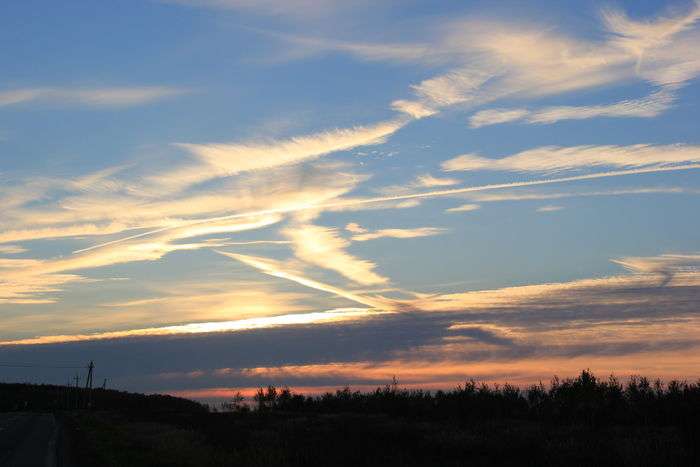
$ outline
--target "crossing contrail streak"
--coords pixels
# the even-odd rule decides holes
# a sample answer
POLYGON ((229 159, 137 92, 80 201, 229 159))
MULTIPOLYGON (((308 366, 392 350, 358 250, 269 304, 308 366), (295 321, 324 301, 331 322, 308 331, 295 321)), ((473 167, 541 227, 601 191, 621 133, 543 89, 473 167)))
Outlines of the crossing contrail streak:
POLYGON ((130 240, 177 228, 205 223, 273 214, 281 214, 312 209, 340 209, 377 203, 406 200, 449 196, 473 192, 542 185, 634 175, 700 169, 700 164, 687 164, 679 166, 639 168, 635 169, 611 171, 565 177, 472 186, 418 193, 378 197, 348 199, 319 204, 311 204, 240 213, 203 219, 199 219, 153 230, 74 251, 74 254, 85 252, 130 240))

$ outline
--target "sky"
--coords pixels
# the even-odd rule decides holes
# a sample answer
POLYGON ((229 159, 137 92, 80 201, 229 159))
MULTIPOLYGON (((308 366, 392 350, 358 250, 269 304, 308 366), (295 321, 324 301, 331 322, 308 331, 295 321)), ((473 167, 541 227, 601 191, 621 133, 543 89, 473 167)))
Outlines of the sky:
POLYGON ((126 0, 116 5, 90 1, 57 2, 25 0, 0 4, 0 218, 0 380, 63 383, 94 359, 95 380, 123 390, 165 393, 216 401, 272 383, 311 393, 347 386, 361 390, 387 384, 395 376, 404 387, 452 388, 469 378, 526 385, 590 369, 601 374, 700 379, 700 82, 700 1, 552 1, 126 0))

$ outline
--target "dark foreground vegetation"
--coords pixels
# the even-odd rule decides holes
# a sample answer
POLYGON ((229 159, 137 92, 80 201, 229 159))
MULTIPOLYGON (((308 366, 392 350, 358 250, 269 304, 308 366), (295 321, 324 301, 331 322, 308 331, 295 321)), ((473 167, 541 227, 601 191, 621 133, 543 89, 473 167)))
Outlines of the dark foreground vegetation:
POLYGON ((700 384, 674 381, 664 384, 634 377, 623 384, 614 378, 600 380, 587 371, 575 379, 553 380, 549 386, 538 385, 524 390, 509 385, 491 386, 469 382, 453 390, 433 392, 402 389, 395 383, 365 394, 346 389, 312 398, 271 387, 260 390, 250 406, 238 398, 223 406, 224 411, 207 411, 204 406, 181 399, 116 393, 106 406, 108 398, 94 399, 93 408, 61 412, 72 462, 78 466, 217 466, 234 465, 253 466, 396 465, 400 466, 591 465, 677 466, 700 465, 700 384))

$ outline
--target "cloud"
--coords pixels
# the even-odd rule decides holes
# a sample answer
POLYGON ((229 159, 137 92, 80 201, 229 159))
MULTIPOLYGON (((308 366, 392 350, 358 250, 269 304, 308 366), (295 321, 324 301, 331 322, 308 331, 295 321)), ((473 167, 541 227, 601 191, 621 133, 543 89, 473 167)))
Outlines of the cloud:
POLYGON ((481 208, 480 204, 475 204, 471 203, 469 204, 463 204, 459 206, 451 208, 446 209, 446 212, 467 212, 477 210, 481 208))
POLYGON ((564 207, 556 205, 546 205, 544 206, 539 207, 535 210, 538 212, 552 212, 562 210, 564 209, 564 207))
MULTIPOLYGON (((655 167, 616 171, 540 180, 466 187, 402 195, 349 199, 335 199, 342 191, 330 192, 329 196, 318 198, 318 193, 312 189, 315 197, 312 203, 294 201, 275 209, 253 210, 230 215, 179 222, 153 231, 138 234, 101 245, 96 245, 88 251, 63 259, 42 261, 34 265, 17 266, 10 271, 13 279, 0 284, 0 295, 5 302, 26 303, 31 300, 54 300, 45 296, 70 282, 82 282, 84 277, 63 273, 70 271, 93 268, 134 261, 143 261, 159 259, 171 251, 206 248, 227 243, 218 241, 183 244, 171 243, 178 239, 260 228, 281 221, 280 215, 311 210, 341 210, 391 202, 459 195, 499 189, 505 189, 637 174, 692 169, 698 165, 679 167, 655 167)), ((387 280, 372 271, 374 266, 372 262, 356 258, 343 250, 347 247, 347 241, 339 237, 334 229, 313 226, 297 239, 292 239, 303 257, 308 258, 310 263, 335 270, 361 283, 381 283, 387 280), (314 256, 313 241, 319 238, 325 241, 322 246, 332 253, 327 261, 314 256)), ((274 200, 264 200, 268 204, 274 200)), ((133 213, 124 211, 128 216, 133 213)))
POLYGON ((422 228, 404 229, 400 229, 396 228, 392 229, 381 229, 374 231, 369 231, 358 233, 352 236, 352 241, 359 241, 359 242, 383 238, 394 238, 398 239, 415 238, 438 235, 445 233, 446 229, 442 228, 428 227, 420 227, 422 228))
POLYGON ((476 101, 478 92, 483 84, 492 78, 492 74, 486 71, 471 69, 456 70, 424 81, 410 87, 420 100, 416 103, 404 102, 399 105, 405 108, 421 105, 427 109, 434 108, 438 109, 471 101, 476 101))
POLYGON ((612 260, 617 263, 634 272, 653 273, 665 272, 671 270, 678 272, 685 271, 697 271, 700 264, 700 254, 663 254, 663 255, 647 257, 628 257, 612 260))
POLYGON ((204 334, 230 332, 257 329, 318 323, 326 323, 356 320, 369 315, 368 309, 341 309, 324 312, 300 313, 266 317, 251 318, 233 321, 192 323, 181 325, 94 333, 90 334, 50 335, 33 338, 0 341, 0 346, 29 345, 42 345, 58 343, 64 343, 149 336, 164 336, 178 334, 204 334))
POLYGON ((516 21, 498 21, 482 18, 445 22, 440 26, 441 34, 431 45, 431 53, 438 53, 445 63, 453 63, 453 69, 412 86, 414 100, 398 100, 394 106, 417 117, 430 115, 451 106, 467 109, 508 98, 533 99, 615 83, 624 84, 637 80, 642 80, 659 88, 649 96, 641 99, 629 99, 609 104, 581 106, 558 106, 532 111, 523 108, 482 110, 470 118, 470 125, 475 128, 492 124, 523 120, 529 123, 550 123, 561 120, 601 117, 653 117, 670 108, 676 100, 675 93, 682 85, 700 74, 700 53, 694 45, 700 38, 696 26, 700 8, 696 2, 690 12, 670 17, 661 17, 635 22, 619 11, 605 10, 602 15, 609 34, 596 40, 571 36, 546 26, 516 21))
MULTIPOLYGON (((175 223, 170 222, 159 229, 145 232, 102 244, 95 245, 91 248, 99 248, 113 244, 155 234, 183 226, 237 219, 253 218, 257 216, 272 214, 286 214, 311 210, 328 210, 335 211, 367 209, 377 206, 381 208, 394 207, 398 201, 400 203, 437 197, 446 197, 486 191, 587 180, 651 173, 655 173, 695 169, 700 168, 700 164, 689 164, 682 166, 646 167, 628 170, 614 171, 547 179, 472 186, 424 192, 362 198, 337 198, 350 188, 329 189, 327 192, 319 191, 314 187, 305 187, 305 191, 276 193, 276 197, 268 198, 259 195, 255 197, 244 193, 232 198, 242 202, 244 206, 248 206, 252 209, 223 216, 182 221, 175 223), (257 209, 261 204, 268 207, 257 209), (270 203, 275 207, 269 207, 270 203)), ((133 213, 129 209, 111 210, 130 217, 133 213)), ((342 182, 337 176, 330 179, 325 183, 342 182)), ((6 237, 5 242, 13 241, 14 237, 6 237)), ((231 201, 224 199, 222 201, 231 206, 231 201)), ((72 216, 81 215, 73 212, 72 216)), ((182 206, 190 206, 184 202, 182 206)), ((158 217, 159 222, 164 221, 158 217)))
POLYGON ((418 176, 413 184, 413 186, 426 188, 442 186, 450 186, 455 185, 460 183, 460 180, 453 178, 447 178, 435 177, 429 174, 425 174, 418 176))
POLYGON ((489 109, 480 111, 471 116, 469 120, 469 126, 473 128, 478 128, 484 126, 510 122, 520 120, 524 117, 529 114, 529 111, 525 109, 489 109))
POLYGON ((415 119, 425 118, 436 114, 438 111, 426 106, 422 103, 417 101, 400 100, 396 100, 391 103, 392 109, 396 111, 401 112, 415 119))
POLYGON ((319 206, 325 209, 338 211, 349 210, 356 210, 366 205, 371 205, 408 200, 455 196, 486 191, 564 183, 578 181, 646 174, 700 169, 700 164, 687 164, 678 166, 646 167, 633 169, 601 172, 588 174, 546 179, 513 182, 462 187, 424 192, 382 196, 362 198, 344 198, 319 206))
POLYGON ((679 187, 643 187, 641 188, 619 189, 595 191, 561 192, 539 193, 512 193, 480 194, 470 195, 470 198, 480 202, 526 201, 535 200, 546 200, 576 197, 607 196, 616 196, 646 194, 700 194, 700 190, 695 190, 679 187))
POLYGON ((659 256, 645 257, 628 257, 612 260, 614 262, 633 272, 651 274, 661 274, 664 278, 662 285, 667 285, 673 278, 675 274, 690 273, 697 274, 700 270, 700 254, 664 254, 659 256))
POLYGON ((337 52, 346 53, 363 60, 384 62, 437 64, 444 61, 444 57, 428 45, 419 43, 400 43, 378 42, 345 41, 330 37, 315 37, 296 34, 281 33, 277 31, 254 30, 264 36, 283 41, 286 49, 282 58, 295 59, 312 55, 330 52, 337 52))
POLYGON ((170 3, 188 6, 226 10, 233 10, 265 15, 283 17, 298 20, 307 20, 325 18, 349 11, 363 5, 366 2, 340 2, 336 0, 287 0, 283 1, 271 0, 165 0, 170 3))
POLYGON ((638 67, 640 66, 646 50, 669 44, 672 37, 689 29, 700 19, 700 3, 696 0, 692 9, 688 13, 672 17, 662 17, 649 21, 637 21, 630 19, 623 11, 612 9, 603 10, 602 14, 605 26, 613 36, 612 42, 622 48, 627 49, 638 58, 638 67))
POLYGON ((358 234, 367 232, 368 230, 356 223, 349 223, 345 226, 345 230, 352 233, 358 234))
MULTIPOLYGON (((681 377, 699 368, 697 334, 700 330, 696 304, 700 293, 700 276, 692 270, 682 270, 664 287, 659 287, 660 273, 632 272, 616 276, 486 290, 432 295, 422 294, 398 304, 393 312, 382 313, 364 308, 337 309, 330 312, 289 314, 248 320, 194 322, 190 324, 95 333, 57 334, 2 341, 3 351, 13 360, 21 361, 31 354, 34 361, 74 361, 89 349, 118 388, 190 391, 195 395, 214 394, 210 387, 245 388, 268 384, 305 387, 310 391, 346 385, 364 388, 390 381, 396 374, 402 387, 449 388, 471 377, 486 381, 505 380, 525 385, 551 377, 551 367, 559 368, 558 374, 573 374, 588 366, 596 372, 614 372, 618 375, 638 373, 639 367, 652 376, 681 377), (123 359, 136 354, 145 359, 147 369, 124 368, 123 359), (120 360, 112 360, 117 348, 120 360), (298 346, 302 338, 308 345, 298 346)), ((281 263, 261 258, 228 254, 233 258, 280 277, 323 290, 333 287, 288 272, 281 263)))
POLYGON ((137 230, 128 239, 148 236, 168 229, 220 221, 221 215, 233 212, 244 213, 233 217, 256 217, 245 213, 249 211, 276 214, 302 208, 308 208, 342 195, 364 178, 349 171, 338 172, 338 167, 306 167, 301 170, 297 168, 281 168, 262 174, 251 174, 226 181, 202 190, 189 190, 186 185, 178 190, 164 190, 148 181, 149 176, 138 170, 107 178, 90 175, 69 180, 53 180, 46 184, 41 199, 37 200, 36 183, 21 180, 8 191, 9 203, 0 220, 0 243, 49 238, 95 236, 113 234, 130 230, 137 230))
POLYGON ((195 155, 200 163, 183 167, 150 178, 154 183, 167 186, 184 186, 199 183, 209 179, 229 176, 249 171, 263 170, 310 161, 331 153, 348 150, 361 146, 380 144, 389 136, 397 131, 408 122, 404 119, 397 119, 370 126, 331 130, 319 133, 277 141, 219 144, 199 144, 181 143, 176 145, 195 155))
POLYGON ((34 101, 43 101, 82 105, 93 107, 124 107, 148 103, 188 93, 185 89, 165 86, 142 86, 140 87, 112 87, 90 88, 29 88, 10 90, 0 92, 0 106, 4 106, 34 101))
MULTIPOLYGON (((659 311, 655 308, 668 301, 674 302, 676 307, 681 307, 685 310, 690 310, 681 296, 685 289, 691 296, 696 294, 700 285, 700 274, 695 270, 686 270, 681 274, 677 274, 672 282, 666 284, 670 286, 669 294, 661 294, 658 289, 659 279, 665 279, 666 269, 659 271, 655 269, 653 274, 634 274, 576 280, 568 282, 538 284, 450 294, 427 295, 402 302, 406 307, 418 310, 435 312, 462 311, 470 313, 489 310, 523 309, 530 316, 520 316, 518 320, 532 319, 531 327, 537 319, 534 310, 555 309, 564 309, 582 304, 594 314, 599 306, 613 308, 620 306, 636 305, 655 313, 659 311)), ((683 264, 692 263, 697 265, 697 260, 691 257, 679 260, 683 264)), ((628 259, 629 268, 639 267, 632 259, 628 259)), ((644 260, 645 265, 655 262, 651 258, 644 260)), ((607 311, 606 319, 613 318, 607 311)), ((617 262, 627 263, 622 259, 617 262)))
POLYGON ((549 124, 564 120, 577 120, 604 117, 625 117, 648 118, 655 117, 669 109, 676 100, 676 92, 677 86, 667 86, 663 87, 650 95, 639 99, 630 99, 611 104, 582 106, 553 106, 531 111, 524 109, 490 109, 477 112, 470 118, 469 123, 472 128, 478 128, 483 126, 515 121, 520 121, 533 124, 549 124))
POLYGON ((28 250, 20 246, 16 245, 0 245, 0 254, 18 254, 26 252, 28 250))
POLYGON ((612 104, 587 106, 565 106, 549 107, 532 112, 527 118, 526 122, 543 124, 552 123, 563 120, 576 120, 603 117, 634 117, 649 118, 657 116, 670 108, 676 99, 674 90, 669 87, 665 87, 644 98, 626 100, 612 104))
MULTIPOLYGON (((384 186, 374 190, 377 192, 387 195, 398 195, 410 193, 417 188, 425 188, 444 187, 456 185, 461 181, 455 178, 440 177, 436 177, 426 172, 425 174, 417 175, 413 181, 407 183, 394 185, 384 186)), ((403 206, 395 205, 398 208, 403 206)))
POLYGON ((391 309, 391 302, 382 298, 365 296, 305 277, 298 273, 290 271, 281 264, 271 259, 230 253, 222 251, 217 251, 222 255, 227 256, 257 269, 268 275, 288 280, 313 289, 324 291, 373 308, 386 310, 391 309))
POLYGON ((186 243, 176 243, 176 241, 193 237, 218 233, 230 233, 256 229, 274 224, 281 220, 280 216, 269 215, 240 221, 228 220, 195 225, 187 225, 163 231, 146 238, 137 238, 61 258, 42 260, 16 260, 6 264, 6 276, 0 279, 0 302, 9 303, 31 303, 30 300, 54 301, 50 298, 46 298, 45 294, 59 291, 59 287, 74 282, 83 282, 85 278, 79 275, 64 273, 138 261, 155 261, 174 251, 190 251, 199 249, 226 246, 226 243, 218 240, 208 240, 186 243))
POLYGON ((373 270, 377 267, 373 262, 357 258, 346 251, 351 243, 339 236, 337 229, 308 224, 302 224, 286 228, 281 232, 293 242, 293 248, 295 256, 304 262, 332 270, 357 283, 365 285, 372 285, 388 283, 389 279, 380 275, 373 270))
POLYGON ((663 167, 680 164, 690 164, 700 162, 700 146, 690 145, 662 145, 639 144, 628 146, 576 146, 568 147, 546 146, 525 151, 498 159, 489 159, 473 154, 461 155, 442 163, 441 168, 446 171, 490 170, 528 172, 557 172, 576 169, 607 167, 623 168, 642 167, 663 167))

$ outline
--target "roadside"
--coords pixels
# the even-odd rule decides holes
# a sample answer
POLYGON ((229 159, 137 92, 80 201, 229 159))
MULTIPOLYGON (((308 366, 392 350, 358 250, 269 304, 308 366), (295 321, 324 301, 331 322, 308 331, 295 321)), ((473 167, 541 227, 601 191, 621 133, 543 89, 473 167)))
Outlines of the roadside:
POLYGON ((59 466, 57 452, 61 427, 52 413, 33 413, 13 412, 0 414, 0 465, 8 467, 27 467, 31 466, 42 467, 55 467, 59 466))

